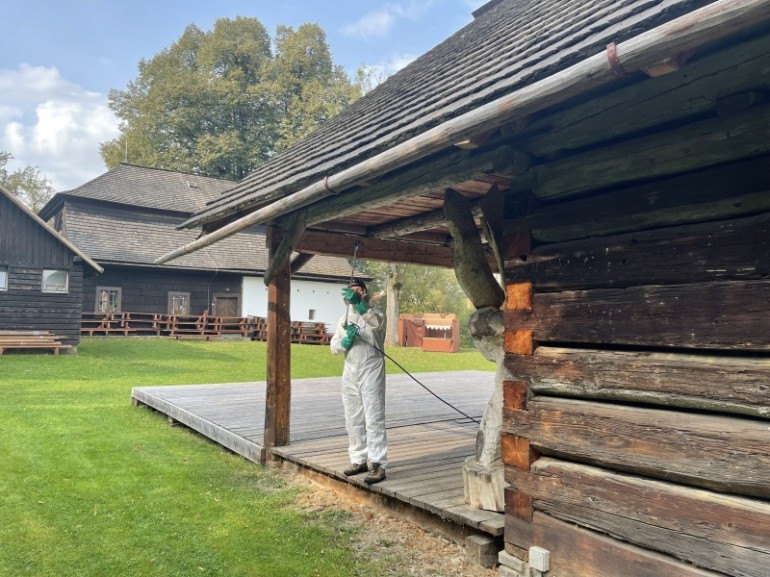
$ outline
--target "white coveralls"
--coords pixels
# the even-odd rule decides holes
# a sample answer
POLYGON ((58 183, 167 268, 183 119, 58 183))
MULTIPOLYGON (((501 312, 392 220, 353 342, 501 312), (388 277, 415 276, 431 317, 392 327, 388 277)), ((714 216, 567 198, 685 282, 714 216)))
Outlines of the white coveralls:
POLYGON ((376 345, 380 350, 384 350, 384 314, 379 308, 373 307, 361 316, 352 305, 348 305, 348 315, 340 318, 330 344, 331 352, 336 355, 342 353, 346 354, 342 379, 342 399, 344 408, 346 428, 349 440, 349 455, 351 463, 379 463, 384 469, 387 464, 387 442, 385 428, 385 367, 383 355, 371 345, 376 345), (352 323, 358 326, 359 331, 350 350, 346 351, 340 342, 347 335, 344 327, 346 319, 348 323, 352 323))

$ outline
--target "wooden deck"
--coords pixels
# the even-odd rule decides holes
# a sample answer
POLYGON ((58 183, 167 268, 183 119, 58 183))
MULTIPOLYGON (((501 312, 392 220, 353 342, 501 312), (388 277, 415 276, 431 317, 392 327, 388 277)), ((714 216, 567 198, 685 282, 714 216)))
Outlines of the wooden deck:
MULTIPOLYGON (((292 381, 291 445, 273 450, 281 458, 309 469, 399 501, 462 525, 496 536, 503 534, 504 514, 472 509, 464 504, 462 469, 463 460, 474 453, 477 424, 459 414, 431 395, 406 375, 395 374, 387 376, 386 415, 390 462, 385 482, 368 487, 362 481, 363 475, 349 480, 342 473, 348 462, 339 377, 296 380, 292 381)), ((143 387, 132 389, 132 401, 136 404, 147 405, 252 461, 263 462, 265 455, 263 446, 265 382, 232 384, 143 387)), ((415 374, 417 378, 432 390, 465 413, 479 420, 494 387, 494 373, 479 371, 415 374)))

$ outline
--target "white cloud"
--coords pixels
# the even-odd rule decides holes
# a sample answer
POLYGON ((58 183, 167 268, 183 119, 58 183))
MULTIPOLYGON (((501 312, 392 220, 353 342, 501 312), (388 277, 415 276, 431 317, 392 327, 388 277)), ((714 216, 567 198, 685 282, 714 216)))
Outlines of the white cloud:
POLYGON ((0 70, 0 150, 11 153, 14 157, 8 168, 14 170, 28 165, 38 167, 42 176, 51 180, 56 191, 74 188, 103 173, 105 169, 99 153, 99 144, 118 135, 118 121, 108 106, 106 95, 89 91, 63 78, 56 68, 30 66, 22 63, 16 70, 0 70))
POLYGON ((399 19, 417 20, 427 12, 434 0, 412 0, 405 3, 387 3, 377 9, 366 14, 353 23, 349 24, 342 29, 343 34, 350 36, 359 36, 365 39, 383 38, 388 36, 393 27, 399 19))

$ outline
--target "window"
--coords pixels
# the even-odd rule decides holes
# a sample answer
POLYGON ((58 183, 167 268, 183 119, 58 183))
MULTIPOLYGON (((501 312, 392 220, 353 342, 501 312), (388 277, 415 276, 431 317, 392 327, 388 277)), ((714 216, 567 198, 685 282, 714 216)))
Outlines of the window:
POLYGON ((64 270, 43 269, 41 288, 42 292, 51 293, 68 293, 68 272, 64 270))
POLYGON ((0 290, 8 290, 8 275, 9 267, 5 265, 0 265, 0 290))
POLYGON ((308 318, 308 320, 315 320, 315 316, 316 312, 315 309, 309 309, 308 318))
POLYGON ((190 300, 190 292, 168 292, 168 310, 169 314, 185 315, 189 314, 190 310, 189 302, 190 300))
POLYGON ((96 292, 96 302, 95 311, 102 313, 117 312, 121 310, 122 291, 121 288, 115 287, 97 287, 96 292))

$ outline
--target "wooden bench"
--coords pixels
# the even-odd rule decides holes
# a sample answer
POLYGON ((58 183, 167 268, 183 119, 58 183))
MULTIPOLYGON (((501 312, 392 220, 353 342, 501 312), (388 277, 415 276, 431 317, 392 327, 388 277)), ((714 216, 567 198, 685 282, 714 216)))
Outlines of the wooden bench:
POLYGON ((8 349, 39 349, 50 350, 57 356, 60 350, 72 348, 72 345, 66 345, 61 342, 60 337, 47 331, 0 331, 0 356, 8 349))

